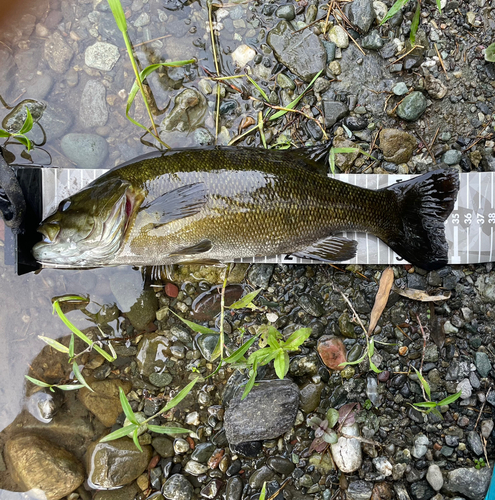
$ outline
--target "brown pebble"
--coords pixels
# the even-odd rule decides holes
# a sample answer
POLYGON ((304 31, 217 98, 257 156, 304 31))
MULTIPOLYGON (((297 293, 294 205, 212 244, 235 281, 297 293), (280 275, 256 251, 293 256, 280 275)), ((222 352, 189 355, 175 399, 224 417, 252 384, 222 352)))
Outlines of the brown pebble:
POLYGON ((392 492, 390 484, 385 482, 381 482, 374 485, 372 493, 371 500, 390 500, 392 497, 392 492))
POLYGON ((327 336, 324 336, 319 339, 317 350, 324 364, 331 369, 341 371, 346 367, 340 365, 346 362, 347 358, 347 354, 345 346, 339 338, 327 336))
POLYGON ((195 444, 193 439, 189 436, 187 436, 186 439, 190 446, 190 449, 193 450, 195 449, 195 444))
POLYGON ((175 298, 178 296, 179 289, 178 288, 175 284, 168 282, 165 286, 165 293, 168 297, 175 298))
POLYGON ((399 355, 404 356, 406 355, 408 351, 408 347, 407 346, 403 346, 399 348, 399 355))
POLYGON ((216 469, 218 466, 224 455, 225 451, 224 449, 216 449, 208 461, 207 466, 211 469, 216 469))
POLYGON ((434 443, 433 448, 438 451, 440 451, 442 449, 442 445, 438 443, 434 443))

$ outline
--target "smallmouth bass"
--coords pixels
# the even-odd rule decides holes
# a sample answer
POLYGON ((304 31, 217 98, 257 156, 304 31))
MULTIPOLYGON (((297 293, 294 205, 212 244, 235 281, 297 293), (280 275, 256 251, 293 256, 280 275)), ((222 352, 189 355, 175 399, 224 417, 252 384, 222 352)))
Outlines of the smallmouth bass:
POLYGON ((344 231, 364 231, 377 236, 408 262, 427 270, 436 269, 446 265, 448 248, 444 233, 444 222, 453 209, 459 185, 458 173, 450 169, 440 169, 377 191, 357 187, 328 177, 322 173, 320 164, 306 155, 303 149, 281 151, 250 148, 211 147, 202 149, 182 149, 145 155, 108 171, 77 193, 61 202, 57 211, 42 222, 39 229, 44 239, 33 247, 33 256, 45 266, 56 265, 71 268, 81 268, 123 265, 149 266, 187 262, 229 262, 233 259, 288 254, 330 262, 346 261, 355 255, 357 242, 335 234, 344 231))

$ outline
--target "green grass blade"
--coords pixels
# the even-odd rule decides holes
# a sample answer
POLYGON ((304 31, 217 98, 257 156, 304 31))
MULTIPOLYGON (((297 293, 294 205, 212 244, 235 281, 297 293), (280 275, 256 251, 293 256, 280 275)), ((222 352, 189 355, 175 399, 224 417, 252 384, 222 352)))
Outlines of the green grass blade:
MULTIPOLYGON (((305 90, 290 103, 286 106, 285 107, 285 108, 290 109, 294 109, 295 107, 304 96, 306 93, 312 86, 317 78, 319 77, 323 70, 321 70, 313 79, 308 85, 305 90)), ((276 119, 286 114, 288 112, 285 110, 280 110, 277 112, 268 119, 271 121, 276 119)))
POLYGON ((100 442, 107 442, 118 439, 123 437, 128 436, 129 433, 131 433, 138 428, 138 426, 134 424, 130 424, 115 431, 100 439, 100 442))
POLYGON ((176 427, 170 427, 154 425, 148 425, 148 430, 149 430, 156 433, 164 434, 185 433, 190 433, 191 431, 187 429, 176 427))
POLYGON ((84 385, 80 384, 69 384, 67 385, 57 385, 53 386, 56 387, 61 390, 68 391, 81 389, 81 388, 85 387, 84 385))
POLYGON ((341 364, 338 365, 342 367, 359 364, 364 361, 367 355, 367 353, 364 353, 362 357, 357 360, 351 362, 349 361, 341 363, 341 364))
POLYGON ((62 311, 59 303, 60 299, 58 299, 53 303, 53 307, 55 311, 60 318, 69 329, 82 340, 90 346, 93 346, 93 341, 88 338, 87 336, 71 323, 62 311))
POLYGON ((173 314, 196 333, 207 334, 218 334, 218 331, 213 330, 207 327, 202 326, 195 323, 191 321, 185 319, 181 317, 177 314, 171 310, 172 314, 173 314))
POLYGON ((335 148, 332 147, 330 150, 329 158, 329 162, 331 173, 335 175, 336 171, 335 160, 335 148))
POLYGON ((259 498, 259 500, 266 500, 266 480, 263 484, 263 485, 259 498))
POLYGON ((71 359, 74 358, 75 352, 75 339, 73 334, 71 332, 71 335, 69 343, 69 356, 71 359))
POLYGON ((8 132, 2 129, 0 129, 0 138, 7 138, 11 136, 12 135, 8 132))
POLYGON ((25 378, 34 384, 38 386, 46 388, 50 388, 52 385, 41 381, 31 377, 27 375, 25 375, 25 378))
POLYGON ((92 392, 94 392, 94 391, 89 385, 86 381, 81 373, 79 368, 77 362, 74 361, 72 365, 73 371, 76 378, 82 385, 92 392))
POLYGON ((428 399, 431 399, 431 390, 429 385, 425 378, 422 375, 415 367, 413 367, 415 371, 417 376, 421 383, 428 397, 428 399))
POLYGON ((228 308, 233 309, 240 309, 248 307, 249 305, 256 297, 262 290, 263 289, 259 289, 245 295, 245 296, 240 299, 232 304, 233 305, 228 306, 228 308))
POLYGON ((440 14, 442 13, 441 4, 441 0, 436 0, 436 4, 440 14))
POLYGON ((108 3, 112 11, 113 16, 116 22, 118 29, 123 33, 127 31, 127 24, 124 11, 121 4, 120 0, 108 0, 108 3))
MULTIPOLYGON (((413 17, 411 24, 410 35, 410 41, 413 46, 415 45, 416 34, 418 29, 419 25, 421 10, 421 5, 419 1, 418 0, 414 16, 413 17)), ((438 3, 441 0, 437 0, 438 3)))
POLYGON ((28 151, 29 151, 32 149, 32 145, 30 140, 25 136, 20 134, 14 134, 13 137, 19 142, 25 146, 28 151))
POLYGON ((251 375, 245 387, 241 400, 244 400, 247 396, 253 387, 255 383, 257 372, 257 365, 256 360, 254 363, 251 371, 251 375))
POLYGON ((435 408, 438 404, 435 402, 421 402, 419 403, 414 403, 414 406, 420 408, 435 408))
POLYGON ((378 374, 382 372, 383 371, 377 368, 375 364, 371 361, 371 358, 370 360, 370 367, 372 371, 378 374))
POLYGON ((69 348, 62 344, 57 341, 45 336, 39 335, 37 337, 51 347, 55 349, 60 352, 68 354, 70 353, 69 348))
POLYGON ((30 111, 28 107, 26 105, 26 111, 27 115, 22 127, 21 128, 18 133, 23 135, 30 131, 32 131, 31 130, 33 126, 33 119, 30 111))
POLYGON ((128 401, 125 393, 121 387, 119 387, 119 396, 121 404, 123 410, 125 415, 129 421, 138 426, 139 424, 135 415, 128 401))
POLYGON ((170 400, 162 410, 160 410, 159 414, 160 414, 169 410, 173 408, 183 400, 189 393, 192 389, 196 383, 198 381, 199 377, 197 377, 179 392, 175 397, 170 400))
POLYGON ((462 391, 460 391, 455 394, 449 396, 440 401, 438 404, 440 406, 448 405, 454 402, 458 399, 459 399, 462 394, 462 391))
MULTIPOLYGON (((104 357, 107 361, 111 362, 115 361, 115 360, 117 356, 113 356, 109 354, 104 350, 97 345, 93 343, 92 347, 94 350, 104 357)), ((114 353, 115 355, 115 351, 113 351, 114 353)))
POLYGON ((368 355, 371 361, 371 358, 374 354, 375 347, 374 346, 374 339, 372 338, 369 343, 368 350, 368 355))
POLYGON ((407 4, 409 0, 397 0, 392 6, 387 13, 383 19, 380 24, 380 26, 382 25, 395 15, 395 14, 407 4))
POLYGON ((142 448, 139 442, 138 435, 139 426, 133 432, 132 436, 134 444, 138 448, 140 452, 143 452, 142 448))
POLYGON ((229 363, 234 363, 238 361, 243 358, 244 355, 256 340, 258 336, 254 336, 235 351, 229 356, 226 358, 224 358, 224 362, 229 363))
POLYGON ((246 75, 247 78, 250 82, 260 93, 267 103, 268 101, 269 103, 269 99, 267 95, 259 85, 248 75, 246 75))

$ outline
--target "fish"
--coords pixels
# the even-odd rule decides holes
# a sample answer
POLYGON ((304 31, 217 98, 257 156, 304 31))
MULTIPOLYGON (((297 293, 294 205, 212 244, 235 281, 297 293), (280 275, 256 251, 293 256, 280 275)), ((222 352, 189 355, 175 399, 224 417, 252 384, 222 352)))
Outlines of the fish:
POLYGON ((444 222, 453 209, 459 186, 459 175, 454 169, 441 168, 382 189, 370 190, 339 181, 326 174, 323 164, 325 155, 307 154, 304 148, 291 150, 268 150, 257 148, 213 146, 199 149, 187 148, 147 154, 109 170, 75 194, 62 201, 55 212, 43 221, 38 229, 43 239, 34 246, 32 252, 36 260, 46 267, 88 268, 122 265, 155 266, 185 263, 226 263, 242 258, 288 255, 325 262, 347 261, 356 255, 357 242, 339 235, 344 231, 363 231, 378 237, 407 262, 426 270, 439 269, 447 264, 448 245, 445 237, 444 222))

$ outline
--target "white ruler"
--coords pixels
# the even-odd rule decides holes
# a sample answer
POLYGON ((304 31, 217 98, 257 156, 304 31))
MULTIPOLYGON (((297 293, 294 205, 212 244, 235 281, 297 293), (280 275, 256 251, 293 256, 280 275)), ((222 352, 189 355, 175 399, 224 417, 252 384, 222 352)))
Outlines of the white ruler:
MULTIPOLYGON (((454 210, 445 223, 446 238, 449 245, 449 263, 456 264, 491 262, 494 256, 495 197, 494 196, 495 172, 460 174, 460 189, 454 210)), ((43 192, 43 218, 55 210, 61 200, 73 194, 107 171, 100 169, 69 169, 43 168, 42 172, 43 192)), ((364 233, 346 232, 342 235, 358 241, 358 251, 356 257, 346 262, 357 264, 402 264, 407 263, 376 237, 364 233)), ((410 175, 364 174, 339 174, 334 176, 336 179, 370 189, 378 189, 414 177, 410 175)), ((241 259, 240 262, 251 263, 312 263, 312 261, 289 256, 277 256, 279 257, 252 259, 241 259)))

